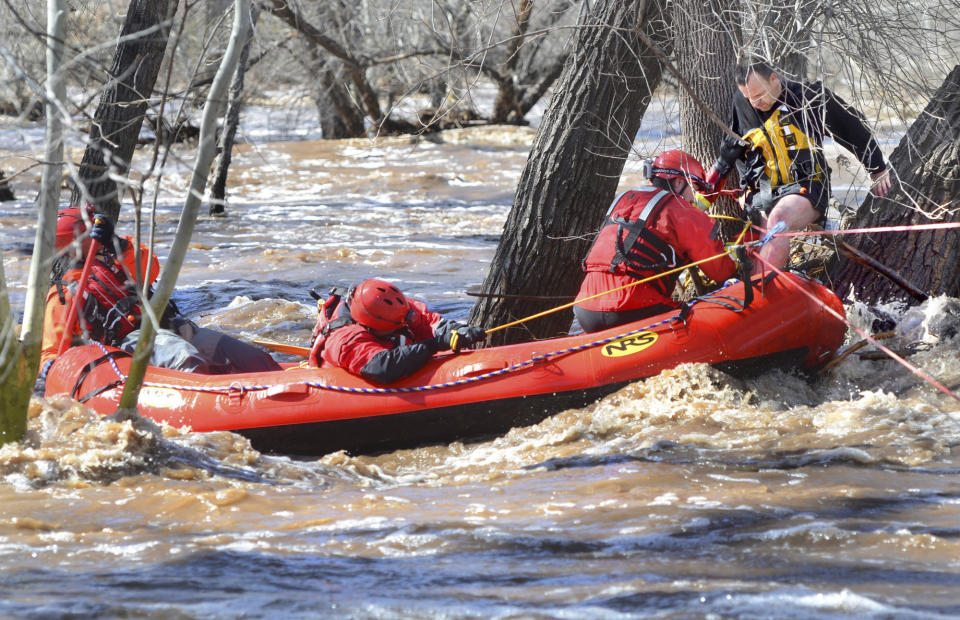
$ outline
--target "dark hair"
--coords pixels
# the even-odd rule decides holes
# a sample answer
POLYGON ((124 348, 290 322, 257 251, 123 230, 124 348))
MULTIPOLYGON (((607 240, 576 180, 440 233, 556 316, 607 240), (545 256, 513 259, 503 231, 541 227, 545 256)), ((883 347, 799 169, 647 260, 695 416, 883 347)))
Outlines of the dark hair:
POLYGON ((765 79, 769 79, 776 71, 770 63, 758 56, 751 56, 739 62, 736 69, 736 80, 738 84, 744 85, 751 74, 755 73, 765 79))

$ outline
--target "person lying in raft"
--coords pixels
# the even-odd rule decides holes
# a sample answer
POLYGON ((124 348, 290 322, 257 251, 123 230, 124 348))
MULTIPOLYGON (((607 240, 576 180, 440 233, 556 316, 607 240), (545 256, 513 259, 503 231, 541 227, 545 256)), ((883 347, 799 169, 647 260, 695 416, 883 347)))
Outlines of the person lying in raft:
POLYGON ((339 367, 377 384, 388 384, 412 374, 424 366, 435 353, 446 350, 456 351, 482 341, 486 335, 484 329, 445 319, 439 314, 429 311, 422 301, 406 297, 395 285, 380 279, 370 278, 349 289, 334 288, 329 296, 320 306, 308 363, 314 367, 339 367))
MULTIPOLYGON (((694 192, 708 190, 701 163, 683 150, 667 150, 657 157, 646 171, 651 186, 625 192, 614 201, 598 234, 583 263, 584 277, 573 312, 584 331, 593 332, 667 312, 678 307, 671 295, 678 279, 677 273, 625 288, 621 287, 682 265, 724 253, 724 245, 716 234, 714 221, 694 205, 694 192)), ((699 265, 709 278, 720 283, 734 274, 738 267, 728 255, 699 265)))
MULTIPOLYGON (((114 236, 114 227, 108 217, 95 215, 92 205, 87 204, 85 217, 79 207, 65 208, 58 213, 56 247, 63 255, 55 262, 46 303, 41 355, 41 383, 57 355, 67 321, 68 310, 76 292, 84 261, 94 238, 100 246, 84 288, 85 298, 77 312, 71 345, 95 342, 132 352, 139 337, 141 314, 135 285, 136 263, 133 238, 114 236)), ((179 313, 172 301, 160 322, 150 365, 208 374, 220 374, 280 370, 279 364, 267 353, 256 347, 211 329, 199 327, 179 313)), ((147 248, 141 244, 141 274, 152 284, 159 275, 160 267, 156 257, 148 254, 147 248)))

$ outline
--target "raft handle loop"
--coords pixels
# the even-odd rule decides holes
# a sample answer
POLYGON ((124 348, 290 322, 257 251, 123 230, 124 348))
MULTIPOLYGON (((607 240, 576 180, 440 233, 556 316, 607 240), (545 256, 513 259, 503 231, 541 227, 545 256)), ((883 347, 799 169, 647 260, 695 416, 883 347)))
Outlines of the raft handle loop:
POLYGON ((231 405, 239 405, 242 401, 246 390, 243 384, 238 381, 234 381, 227 387, 228 393, 228 398, 231 405))

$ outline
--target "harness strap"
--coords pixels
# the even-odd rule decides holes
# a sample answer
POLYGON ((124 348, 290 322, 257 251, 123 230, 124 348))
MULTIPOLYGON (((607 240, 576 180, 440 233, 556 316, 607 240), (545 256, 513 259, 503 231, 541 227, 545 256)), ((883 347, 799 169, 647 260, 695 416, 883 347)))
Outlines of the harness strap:
POLYGON ((66 305, 65 292, 65 287, 62 279, 55 282, 58 296, 61 305, 66 305))
POLYGON ((715 304, 736 313, 742 312, 747 306, 745 301, 731 296, 722 295, 703 297, 702 302, 707 302, 715 304), (725 299, 734 303, 732 304, 720 300, 725 299))
MULTIPOLYGON (((639 279, 643 278, 643 272, 668 268, 676 265, 676 250, 648 229, 648 221, 658 213, 665 202, 672 194, 665 190, 660 190, 649 199, 636 220, 630 220, 623 217, 610 217, 604 225, 618 225, 614 255, 609 268, 610 273, 614 273, 619 265, 623 263, 627 275, 639 279), (645 242, 638 245, 637 240, 645 242)), ((657 282, 653 286, 665 289, 665 283, 657 282)))
POLYGON ((124 382, 121 380, 116 381, 104 388, 102 388, 87 395, 82 399, 78 399, 77 395, 83 383, 89 374, 98 366, 108 361, 122 357, 132 357, 130 353, 120 350, 111 351, 87 364, 81 371, 70 396, 82 402, 83 402, 104 391, 124 382))
POLYGON ((84 403, 103 392, 104 392, 124 384, 125 381, 121 379, 118 379, 89 393, 82 397, 77 399, 79 403, 84 403))
POLYGON ((328 335, 333 331, 341 327, 354 323, 354 321, 348 312, 344 315, 332 320, 324 326, 322 333, 324 336, 328 335))

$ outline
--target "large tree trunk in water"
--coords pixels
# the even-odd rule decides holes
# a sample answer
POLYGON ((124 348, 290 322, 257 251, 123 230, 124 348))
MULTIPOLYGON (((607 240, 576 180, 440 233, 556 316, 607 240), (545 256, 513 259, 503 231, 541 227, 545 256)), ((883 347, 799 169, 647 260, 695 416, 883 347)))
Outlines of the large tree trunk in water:
POLYGON ((0 169, 0 201, 11 201, 16 200, 12 190, 10 188, 7 180, 3 171, 0 169))
POLYGON ((178 0, 131 0, 121 32, 110 72, 111 79, 101 97, 90 132, 90 140, 87 146, 78 172, 79 179, 71 198, 71 204, 77 205, 87 200, 94 202, 99 212, 106 214, 116 222, 120 207, 118 185, 109 175, 126 176, 145 114, 167 46, 170 22, 177 9, 178 0))
MULTIPOLYGON (((679 94, 679 102, 683 149, 695 156, 708 171, 718 154, 725 129, 710 118, 706 110, 713 111, 715 118, 723 119, 729 124, 736 84, 735 74, 737 49, 736 42, 739 38, 740 0, 673 0, 672 9, 675 58, 678 78, 691 89, 692 93, 682 90, 679 94)), ((731 198, 721 197, 712 208, 710 212, 724 215, 739 216, 742 210, 731 198)), ((722 227, 724 238, 730 238, 743 228, 738 223, 726 221, 722 227)), ((737 182, 735 169, 727 185, 732 185, 737 182)))
POLYGON ((737 10, 740 2, 725 0, 672 0, 672 19, 676 67, 682 79, 692 90, 692 96, 683 89, 679 93, 680 119, 683 139, 682 148, 693 155, 708 169, 717 156, 724 130, 710 119, 704 108, 711 110, 717 117, 725 119, 729 117, 736 88, 735 72, 736 52, 732 30, 738 27, 737 10))
MULTIPOLYGON (((928 223, 932 220, 960 222, 960 64, 952 70, 920 116, 912 125, 891 156, 890 161, 897 174, 889 194, 883 198, 869 196, 861 205, 854 220, 847 227, 857 228, 928 223)), ((928 231, 858 235, 847 242, 900 274, 921 290, 931 295, 960 296, 960 234, 954 229, 941 231, 928 231)), ((906 291, 875 272, 856 263, 846 262, 836 276, 836 290, 842 295, 851 290, 859 301, 872 304, 895 300, 915 301, 906 291)))
MULTIPOLYGON (((572 300, 582 280, 580 263, 615 194, 619 178, 652 92, 661 79, 661 63, 632 33, 641 28, 662 45, 664 29, 662 19, 663 0, 597 1, 578 31, 575 44, 543 120, 519 183, 516 197, 482 290, 490 296, 477 301, 471 312, 471 323, 490 328, 558 306, 556 301, 529 300, 529 296, 567 296, 572 300), (520 295, 526 298, 500 297, 496 295, 520 295)), ((568 309, 490 335, 489 342, 500 344, 567 333, 572 320, 572 311, 568 309)))
POLYGON ((361 137, 365 135, 364 115, 354 104, 350 95, 342 80, 342 70, 330 62, 325 62, 320 53, 312 49, 312 54, 319 69, 319 77, 315 91, 315 98, 323 136, 324 139, 341 139, 361 137))

